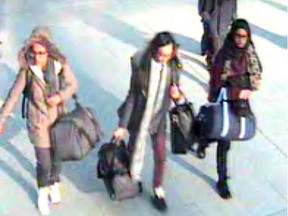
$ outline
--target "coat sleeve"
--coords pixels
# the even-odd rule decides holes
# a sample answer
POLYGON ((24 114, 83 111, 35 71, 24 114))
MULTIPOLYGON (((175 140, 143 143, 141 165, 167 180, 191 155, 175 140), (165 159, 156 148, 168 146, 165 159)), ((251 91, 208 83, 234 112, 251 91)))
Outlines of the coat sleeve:
POLYGON ((72 97, 72 95, 76 93, 78 86, 77 81, 69 65, 65 64, 63 66, 62 74, 64 79, 65 87, 65 88, 60 90, 58 94, 59 94, 62 100, 64 101, 72 97))
POLYGON ((135 102, 136 94, 137 76, 137 71, 135 63, 133 57, 131 59, 131 70, 132 72, 130 80, 130 86, 125 100, 122 104, 118 110, 119 122, 119 127, 127 128, 133 109, 135 102))
POLYGON ((256 52, 256 50, 254 49, 250 58, 250 66, 251 70, 250 75, 250 81, 252 90, 258 90, 260 86, 260 84, 262 77, 262 65, 258 55, 256 52))
POLYGON ((0 124, 5 124, 5 123, 8 118, 12 113, 15 106, 17 102, 25 87, 26 83, 26 74, 25 70, 20 70, 7 96, 5 101, 0 110, 0 124))

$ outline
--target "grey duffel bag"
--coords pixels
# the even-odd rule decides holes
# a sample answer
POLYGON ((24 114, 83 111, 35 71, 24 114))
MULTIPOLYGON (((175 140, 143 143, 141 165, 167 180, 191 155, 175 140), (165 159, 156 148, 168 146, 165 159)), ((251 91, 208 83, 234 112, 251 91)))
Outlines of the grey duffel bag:
POLYGON ((57 157, 63 161, 70 161, 81 160, 95 147, 96 143, 100 141, 101 131, 100 126, 95 116, 94 112, 91 108, 83 107, 77 100, 77 96, 72 96, 75 101, 75 108, 71 111, 59 118, 52 127, 50 133, 52 146, 57 157))

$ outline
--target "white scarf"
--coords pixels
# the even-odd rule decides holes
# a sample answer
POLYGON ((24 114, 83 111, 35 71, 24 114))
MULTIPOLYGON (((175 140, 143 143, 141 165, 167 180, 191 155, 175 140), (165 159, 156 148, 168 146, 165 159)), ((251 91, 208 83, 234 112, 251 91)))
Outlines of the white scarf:
POLYGON ((132 158, 131 173, 133 181, 139 181, 141 178, 141 172, 143 167, 145 154, 146 141, 148 133, 149 126, 152 119, 153 115, 158 112, 162 105, 165 92, 165 88, 167 80, 167 74, 168 70, 166 65, 163 65, 153 60, 151 60, 150 78, 149 83, 147 99, 146 105, 140 127, 134 146, 134 150, 132 158), (160 76, 162 72, 162 77, 160 76))

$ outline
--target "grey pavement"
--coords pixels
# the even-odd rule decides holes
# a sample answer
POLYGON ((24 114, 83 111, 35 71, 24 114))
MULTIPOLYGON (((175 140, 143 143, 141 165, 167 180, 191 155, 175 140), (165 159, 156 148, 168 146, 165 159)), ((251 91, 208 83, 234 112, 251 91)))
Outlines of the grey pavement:
MULTIPOLYGON (((206 102, 208 75, 204 65, 204 60, 199 53, 199 42, 203 31, 197 11, 197 0, 60 0, 1 0, 0 5, 0 39, 3 43, 0 48, 1 55, 0 66, 0 103, 2 103, 17 73, 17 53, 35 25, 44 24, 52 28, 55 42, 67 57, 80 83, 79 94, 84 105, 93 107, 97 112, 105 133, 104 142, 109 140, 112 132, 117 125, 116 109, 124 99, 128 88, 130 75, 129 58, 136 50, 142 48, 155 33, 164 30, 168 30, 174 33, 181 46, 180 51, 185 70, 181 76, 184 91, 197 109, 206 102)), ((217 179, 215 156, 215 145, 211 145, 204 160, 197 159, 193 153, 184 156, 172 155, 167 142, 168 163, 165 184, 169 209, 165 215, 190 216, 227 216, 287 216, 287 116, 287 17, 287 0, 239 0, 239 16, 247 19, 251 23, 254 41, 264 67, 262 88, 253 95, 252 106, 258 121, 257 135, 250 141, 233 143, 229 157, 230 182, 233 198, 227 201, 220 199, 215 190, 215 183, 217 179)), ((148 145, 143 175, 144 193, 134 199, 117 202, 110 200, 101 181, 96 176, 97 148, 83 161, 65 163, 63 169, 63 203, 51 207, 51 215, 94 216, 108 216, 121 215, 130 216, 163 215, 154 209, 150 202, 152 171, 152 153, 148 145)), ((10 121, 5 135, 0 138, 0 216, 40 215, 36 207, 35 159, 33 149, 28 139, 24 120, 20 119, 20 101, 10 121)))

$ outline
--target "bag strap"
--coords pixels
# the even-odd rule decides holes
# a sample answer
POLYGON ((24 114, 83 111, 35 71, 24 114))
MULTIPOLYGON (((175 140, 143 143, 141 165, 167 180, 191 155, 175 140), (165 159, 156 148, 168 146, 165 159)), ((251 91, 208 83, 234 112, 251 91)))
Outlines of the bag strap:
POLYGON ((25 85, 24 89, 22 93, 23 93, 22 102, 21 110, 22 118, 25 119, 27 115, 27 98, 32 85, 32 78, 33 80, 31 72, 30 73, 29 69, 25 71, 25 85))
POLYGON ((100 127, 100 124, 95 120, 97 119, 94 119, 92 114, 86 109, 88 108, 84 108, 78 99, 78 97, 75 93, 72 97, 74 101, 75 106, 77 107, 81 107, 87 115, 87 116, 91 121, 95 129, 97 129, 98 127, 99 131, 99 135, 103 135, 103 133, 100 127))
POLYGON ((227 88, 223 87, 221 87, 217 98, 216 102, 219 103, 223 101, 227 101, 228 97, 227 96, 227 88))
POLYGON ((222 103, 223 121, 223 125, 221 133, 221 136, 224 137, 228 134, 229 130, 229 110, 227 98, 227 88, 223 87, 221 87, 219 94, 216 101, 218 103, 222 103))

